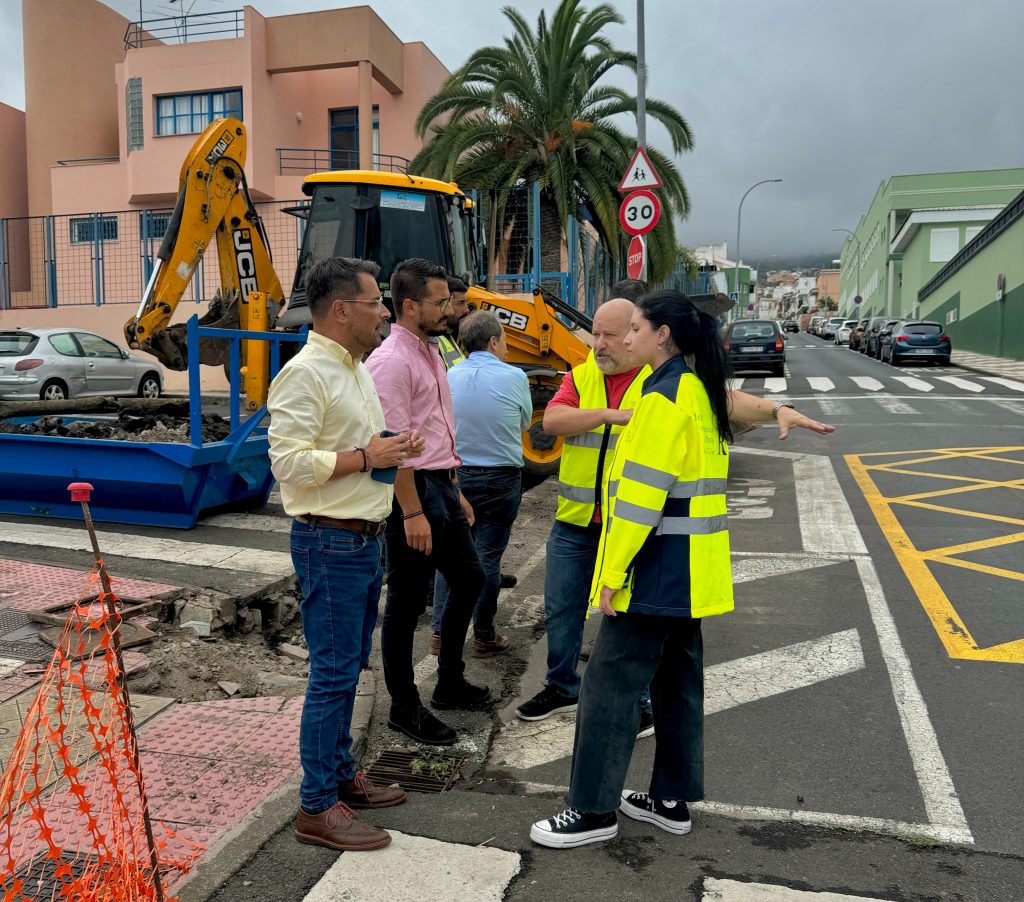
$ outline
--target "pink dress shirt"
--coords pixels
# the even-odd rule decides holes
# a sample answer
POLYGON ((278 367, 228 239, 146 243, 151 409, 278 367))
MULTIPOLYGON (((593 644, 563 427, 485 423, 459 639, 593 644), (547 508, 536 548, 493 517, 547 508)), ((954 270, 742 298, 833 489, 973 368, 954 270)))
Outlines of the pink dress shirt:
POLYGON ((418 431, 424 440, 425 448, 421 455, 406 462, 403 466, 427 470, 439 470, 457 467, 462 463, 456 452, 453 408, 446 370, 437 345, 423 341, 412 332, 394 323, 388 338, 371 354, 366 363, 377 389, 388 430, 398 433, 412 429, 418 431))

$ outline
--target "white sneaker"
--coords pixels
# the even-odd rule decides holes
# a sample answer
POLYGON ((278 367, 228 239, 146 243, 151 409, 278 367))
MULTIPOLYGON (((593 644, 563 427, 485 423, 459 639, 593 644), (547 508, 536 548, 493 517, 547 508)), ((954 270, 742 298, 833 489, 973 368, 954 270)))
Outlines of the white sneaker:
POLYGON ((630 818, 654 824, 667 831, 676 835, 685 835, 691 831, 692 825, 686 801, 656 801, 646 793, 635 792, 624 790, 621 797, 620 810, 630 818))

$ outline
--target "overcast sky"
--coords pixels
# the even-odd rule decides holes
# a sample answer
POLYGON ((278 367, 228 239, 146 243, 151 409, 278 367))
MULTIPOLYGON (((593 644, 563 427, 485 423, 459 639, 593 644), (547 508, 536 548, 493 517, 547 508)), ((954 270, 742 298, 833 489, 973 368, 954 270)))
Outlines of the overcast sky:
MULTIPOLYGON (((763 178, 782 177, 785 182, 759 187, 744 203, 741 251, 747 263, 771 255, 838 254, 842 236, 829 231, 835 227, 853 228, 883 180, 894 174, 1024 166, 1024 117, 1020 116, 1021 36, 1024 32, 1024 3, 1016 0, 701 0, 646 0, 649 95, 674 104, 691 123, 696 148, 678 161, 692 197, 692 212, 679 234, 687 245, 728 242, 734 252, 738 202, 746 189, 763 178)), ((451 70, 458 66, 474 46, 497 43, 507 30, 500 3, 490 0, 372 0, 371 5, 403 41, 424 40, 451 70)), ((0 101, 24 108, 20 0, 0 0, 0 101)), ((355 4, 337 0, 257 0, 253 5, 266 16, 355 4)), ((615 0, 627 23, 607 35, 620 47, 635 47, 635 0, 615 0)), ((241 8, 239 0, 195 0, 194 13, 241 8)), ((555 9, 555 0, 519 0, 516 5, 532 22, 541 8, 555 9)), ((139 0, 107 0, 107 4, 130 18, 138 18, 139 0)), ((146 17, 167 14, 169 0, 143 0, 146 17)), ((652 124, 648 142, 670 152, 666 134, 652 124)))

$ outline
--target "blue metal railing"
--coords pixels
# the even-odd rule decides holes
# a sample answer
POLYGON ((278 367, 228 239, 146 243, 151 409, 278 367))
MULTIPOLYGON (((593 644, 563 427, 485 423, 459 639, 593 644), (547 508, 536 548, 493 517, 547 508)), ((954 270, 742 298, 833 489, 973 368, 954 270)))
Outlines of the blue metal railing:
POLYGON ((138 48, 146 45, 175 44, 199 40, 237 38, 244 36, 244 9, 231 10, 151 19, 128 23, 124 37, 125 50, 138 48))
POLYGON ((245 430, 235 435, 241 423, 240 382, 241 374, 241 340, 258 340, 270 342, 270 380, 274 378, 281 369, 281 345, 286 342, 304 345, 309 328, 304 327, 301 332, 276 332, 200 327, 197 313, 187 321, 187 351, 189 364, 190 432, 190 444, 194 447, 203 447, 199 338, 217 338, 229 341, 229 422, 232 435, 238 444, 251 434, 266 415, 267 409, 265 405, 247 418, 245 430))

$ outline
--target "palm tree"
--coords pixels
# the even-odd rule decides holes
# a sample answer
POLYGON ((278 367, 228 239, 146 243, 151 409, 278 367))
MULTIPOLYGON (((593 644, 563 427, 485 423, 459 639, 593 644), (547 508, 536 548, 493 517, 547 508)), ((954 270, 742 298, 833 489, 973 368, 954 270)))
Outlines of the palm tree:
MULTIPOLYGON (((547 271, 561 271, 562 240, 570 217, 583 205, 613 258, 623 253, 617 214, 621 198, 616 187, 638 142, 612 120, 622 114, 636 114, 636 98, 622 88, 600 83, 611 71, 623 68, 636 72, 636 54, 615 49, 602 33, 607 26, 625 21, 611 5, 603 3, 588 11, 579 0, 562 0, 549 23, 544 11, 539 15, 535 32, 520 13, 509 6, 502 10, 513 31, 502 46, 478 48, 422 109, 415 125, 420 138, 428 139, 412 165, 414 172, 458 182, 463 188, 506 189, 537 180, 541 186, 542 267, 547 271)), ((672 272, 677 257, 673 218, 689 214, 689 196, 674 160, 652 148, 647 150, 665 185, 660 194, 664 213, 649 242, 651 280, 658 281, 672 272)), ((693 138, 687 122, 672 105, 648 98, 646 111, 668 130, 674 155, 692 148, 693 138)), ((502 213, 500 202, 492 204, 490 253, 494 252, 497 222, 502 213)))

